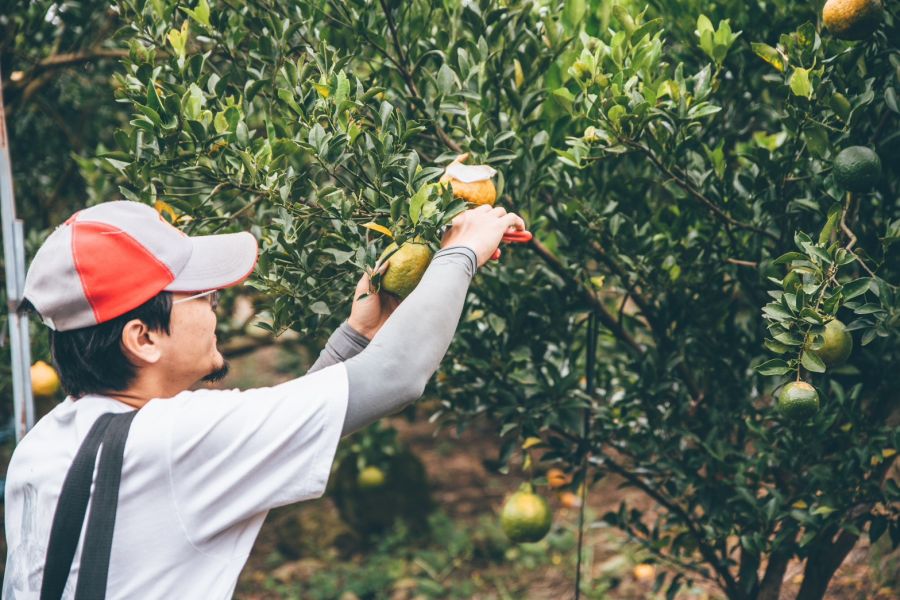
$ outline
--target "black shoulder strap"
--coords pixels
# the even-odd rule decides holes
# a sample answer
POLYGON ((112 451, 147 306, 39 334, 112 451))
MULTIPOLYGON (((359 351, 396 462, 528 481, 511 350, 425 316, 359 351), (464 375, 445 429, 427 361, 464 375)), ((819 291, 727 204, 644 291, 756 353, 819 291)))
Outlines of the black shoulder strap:
POLYGON ((75 599, 98 599, 105 598, 112 541, 116 516, 125 442, 133 419, 138 411, 132 411, 115 416, 106 432, 100 457, 94 495, 90 508, 78 576, 75 599))
POLYGON ((54 516, 43 575, 41 600, 58 600, 62 597, 77 547, 89 499, 98 449, 103 444, 95 491, 83 549, 76 598, 101 598, 105 597, 106 579, 124 447, 130 425, 137 411, 123 413, 106 413, 97 419, 83 442, 66 476, 54 516), (91 564, 104 556, 103 577, 99 577, 91 564), (97 596, 93 586, 102 578, 102 590, 97 596), (82 581, 86 589, 82 596, 82 581), (111 497, 112 508, 108 505, 111 497))

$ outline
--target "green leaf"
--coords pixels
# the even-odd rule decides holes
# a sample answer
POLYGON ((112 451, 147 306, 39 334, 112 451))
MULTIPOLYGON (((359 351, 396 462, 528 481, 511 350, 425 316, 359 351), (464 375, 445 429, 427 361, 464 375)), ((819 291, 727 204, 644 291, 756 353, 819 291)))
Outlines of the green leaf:
POLYGON ((804 260, 808 259, 806 255, 799 252, 794 251, 790 251, 780 256, 772 262, 776 265, 788 264, 794 261, 804 260))
POLYGON ((575 99, 574 95, 565 87, 561 87, 554 90, 553 93, 554 98, 561 102, 567 110, 571 110, 575 99))
POLYGON ((892 87, 888 87, 885 89, 884 96, 885 103, 890 110, 897 114, 900 114, 900 101, 898 101, 898 96, 896 90, 892 87))
POLYGON ((828 243, 841 214, 841 207, 840 203, 835 203, 829 210, 827 221, 819 235, 818 243, 824 245, 828 243))
POLYGON ((794 95, 811 99, 813 91, 809 76, 810 69, 806 69, 799 67, 795 67, 789 79, 789 85, 794 95))
POLYGON ((863 277, 850 282, 843 285, 843 299, 848 300, 860 296, 870 289, 871 282, 871 278, 863 277))
POLYGON ((184 9, 186 13, 198 22, 208 27, 210 26, 209 15, 210 17, 210 9, 207 0, 200 0, 196 9, 184 9))
POLYGON ((337 74, 337 83, 334 98, 334 102, 336 107, 340 108, 343 102, 348 99, 350 87, 349 80, 343 69, 337 74))
POLYGON ((425 184, 419 188, 415 194, 411 197, 408 214, 413 224, 417 224, 421 215, 423 206, 428 199, 435 184, 425 184))
POLYGON ((786 374, 792 370, 788 365, 787 362, 781 359, 772 359, 762 363, 755 368, 761 375, 768 376, 777 376, 786 374))
POLYGON ((563 10, 563 21, 570 29, 574 29, 580 25, 586 11, 586 4, 585 0, 566 0, 563 10))
POLYGON ((811 352, 803 352, 801 359, 802 366, 811 372, 822 373, 826 371, 826 367, 823 361, 815 354, 811 352))
POLYGON ((454 84, 456 81, 456 75, 453 70, 449 67, 447 63, 444 63, 439 70, 437 76, 437 80, 438 88, 442 94, 449 94, 453 89, 454 84))
POLYGON ((753 42, 751 45, 752 50, 765 61, 774 67, 780 72, 784 72, 787 61, 783 54, 774 48, 764 43, 753 42))
POLYGON ((326 303, 322 301, 318 301, 309 306, 309 310, 314 313, 320 315, 328 315, 332 313, 326 303))

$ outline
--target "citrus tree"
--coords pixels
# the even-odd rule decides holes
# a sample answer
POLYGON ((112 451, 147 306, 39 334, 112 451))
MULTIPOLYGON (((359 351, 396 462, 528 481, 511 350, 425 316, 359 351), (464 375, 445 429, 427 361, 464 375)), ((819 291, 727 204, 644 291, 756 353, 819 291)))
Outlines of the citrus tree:
POLYGON ((114 80, 116 98, 131 121, 114 132, 115 147, 91 164, 119 184, 118 196, 151 203, 192 234, 250 228, 261 240, 262 256, 252 285, 268 298, 272 329, 321 334, 345 317, 354 282, 388 244, 417 238, 436 247, 441 229, 465 205, 436 183, 445 165, 462 152, 497 169, 498 203, 524 216, 536 238, 526 246, 510 247, 476 278, 457 339, 437 378, 438 415, 449 425, 486 415, 498 422, 505 461, 523 444, 540 451, 541 465, 573 473, 572 487, 614 474, 655 500, 653 512, 626 505, 605 517, 678 573, 659 580, 674 594, 685 579, 712 580, 730 598, 777 598, 789 560, 806 560, 800 598, 821 598, 836 568, 862 535, 900 542, 897 483, 886 476, 900 446, 898 419, 898 190, 900 54, 895 14, 865 5, 866 27, 839 28, 855 11, 830 12, 832 31, 864 38, 850 42, 822 27, 820 4, 665 1, 636 2, 443 0, 119 1, 114 5, 125 26, 114 38, 129 52, 114 80))

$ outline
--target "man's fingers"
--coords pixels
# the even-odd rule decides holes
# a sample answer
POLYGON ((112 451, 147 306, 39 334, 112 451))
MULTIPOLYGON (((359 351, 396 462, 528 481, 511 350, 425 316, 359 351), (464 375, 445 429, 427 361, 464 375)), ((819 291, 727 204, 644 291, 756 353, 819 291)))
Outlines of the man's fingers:
POLYGON ((501 217, 507 214, 507 210, 505 208, 501 207, 497 206, 499 207, 495 207, 491 210, 498 216, 501 217))
POLYGON ((501 222, 508 228, 512 227, 513 228, 519 231, 523 231, 526 228, 524 220, 518 215, 514 213, 508 213, 501 218, 501 222))

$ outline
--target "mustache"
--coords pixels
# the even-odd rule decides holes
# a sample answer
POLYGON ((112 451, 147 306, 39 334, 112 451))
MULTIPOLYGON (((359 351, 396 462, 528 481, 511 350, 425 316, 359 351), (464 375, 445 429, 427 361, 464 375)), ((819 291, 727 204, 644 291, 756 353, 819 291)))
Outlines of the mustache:
POLYGON ((230 370, 230 365, 226 359, 221 366, 213 370, 202 378, 202 381, 212 383, 220 381, 226 377, 230 370))

